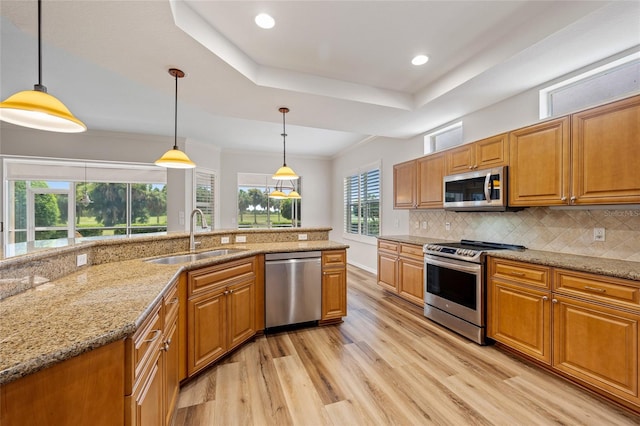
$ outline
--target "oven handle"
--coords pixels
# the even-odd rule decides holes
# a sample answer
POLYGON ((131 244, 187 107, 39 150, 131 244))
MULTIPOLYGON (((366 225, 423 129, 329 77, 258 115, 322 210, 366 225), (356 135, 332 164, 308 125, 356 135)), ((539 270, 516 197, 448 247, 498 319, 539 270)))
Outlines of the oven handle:
POLYGON ((488 172, 485 179, 484 186, 484 191, 485 199, 487 202, 491 202, 490 195, 491 197, 491 188, 492 184, 491 179, 491 174, 492 173, 488 172))
POLYGON ((461 271, 464 272, 475 273, 479 273, 481 270, 481 264, 471 264, 468 262, 463 262, 457 261, 452 259, 442 260, 433 256, 425 255, 425 264, 429 264, 433 265, 461 271))

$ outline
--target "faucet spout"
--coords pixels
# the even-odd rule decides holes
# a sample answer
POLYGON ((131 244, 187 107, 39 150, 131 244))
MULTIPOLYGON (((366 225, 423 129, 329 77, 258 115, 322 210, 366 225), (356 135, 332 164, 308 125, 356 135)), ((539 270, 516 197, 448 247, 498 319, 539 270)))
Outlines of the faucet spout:
POLYGON ((201 209, 197 208, 192 211, 190 218, 190 251, 194 253, 196 245, 201 243, 195 241, 194 221, 195 215, 199 215, 201 219, 201 224, 203 229, 209 228, 204 214, 201 209))

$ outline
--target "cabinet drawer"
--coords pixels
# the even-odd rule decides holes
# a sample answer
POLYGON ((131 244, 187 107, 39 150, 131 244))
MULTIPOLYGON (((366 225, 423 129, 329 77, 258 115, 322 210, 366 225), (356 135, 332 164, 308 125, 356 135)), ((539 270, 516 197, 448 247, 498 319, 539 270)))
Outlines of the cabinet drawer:
POLYGON ((640 307, 640 282, 637 282, 610 277, 598 276, 590 274, 556 269, 554 279, 554 291, 563 294, 571 295, 594 301, 604 302, 610 304, 638 310, 640 307))
POLYGON ((188 290, 189 296, 202 293, 210 290, 210 286, 225 285, 232 283, 235 279, 250 277, 255 275, 255 258, 250 258, 222 264, 202 269, 188 273, 188 290))
POLYGON ((400 255, 403 256, 420 260, 424 259, 423 247, 418 245, 406 244, 400 244, 400 255))
POLYGON ((133 384, 138 380, 149 363, 155 356, 160 349, 160 345, 162 341, 163 323, 161 305, 159 302, 154 309, 139 329, 132 337, 133 345, 131 356, 132 356, 133 374, 133 384))
POLYGON ((172 322, 178 313, 179 303, 177 283, 176 282, 169 290, 165 295, 163 299, 163 306, 165 319, 165 323, 168 324, 172 322))
POLYGON ((378 249, 384 251, 398 253, 398 250, 399 244, 394 242, 383 240, 378 240, 378 249))
POLYGON ((549 280, 550 268, 546 267, 499 259, 492 258, 490 270, 490 275, 495 278, 500 278, 508 280, 531 285, 537 287, 541 287, 546 289, 550 289, 550 284, 549 280))
POLYGON ((334 251, 322 251, 322 267, 333 267, 337 266, 341 267, 346 264, 346 251, 342 250, 338 250, 334 251))

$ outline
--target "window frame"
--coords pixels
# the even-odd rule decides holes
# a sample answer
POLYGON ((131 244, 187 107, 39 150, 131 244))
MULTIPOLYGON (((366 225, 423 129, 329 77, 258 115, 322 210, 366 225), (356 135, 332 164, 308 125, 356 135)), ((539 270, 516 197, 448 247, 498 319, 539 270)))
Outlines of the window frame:
POLYGON ((382 235, 382 202, 383 198, 382 183, 382 167, 381 160, 360 167, 350 173, 346 174, 343 178, 343 238, 357 240, 367 242, 375 242, 378 236, 382 235), (377 234, 366 233, 363 214, 362 210, 372 203, 363 199, 363 195, 366 191, 363 188, 363 181, 367 179, 367 175, 377 171, 377 191, 378 227, 377 234), (352 232, 349 228, 353 228, 351 210, 357 203, 358 215, 357 232, 352 232), (357 197, 349 197, 348 188, 353 188, 356 179, 358 192, 357 197), (356 203, 351 202, 355 199, 356 203))

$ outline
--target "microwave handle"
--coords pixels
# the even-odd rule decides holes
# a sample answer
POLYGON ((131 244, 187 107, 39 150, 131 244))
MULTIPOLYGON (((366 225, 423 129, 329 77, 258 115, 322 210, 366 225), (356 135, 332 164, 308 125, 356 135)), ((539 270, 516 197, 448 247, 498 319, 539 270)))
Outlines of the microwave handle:
POLYGON ((491 179, 491 174, 489 171, 486 176, 484 186, 484 191, 485 199, 487 202, 491 202, 490 195, 491 197, 491 188, 492 184, 491 179))

